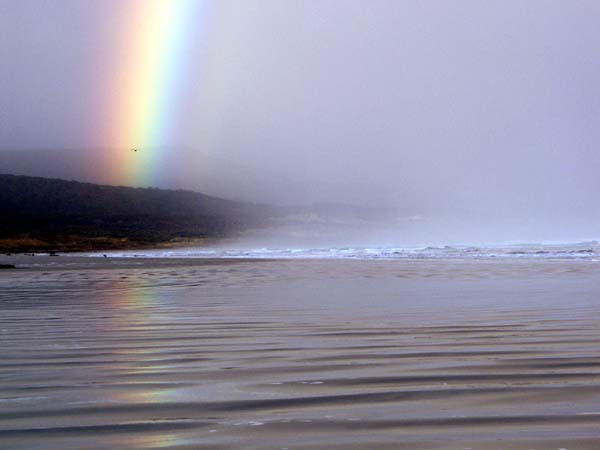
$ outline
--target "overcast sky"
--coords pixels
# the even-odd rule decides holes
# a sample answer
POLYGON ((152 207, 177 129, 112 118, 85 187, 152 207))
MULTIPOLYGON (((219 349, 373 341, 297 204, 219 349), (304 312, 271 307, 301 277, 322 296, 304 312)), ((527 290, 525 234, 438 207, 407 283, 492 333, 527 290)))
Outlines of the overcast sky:
MULTIPOLYGON (((286 0, 221 0, 202 4, 190 37, 186 73, 180 80, 186 100, 169 144, 225 159, 259 172, 293 178, 306 186, 305 194, 320 199, 350 201, 354 198, 421 205, 424 210, 482 211, 550 217, 556 214, 589 223, 599 218, 600 166, 600 26, 600 2, 569 0, 488 1, 286 0)), ((0 147, 5 148, 102 148, 96 127, 106 118, 97 80, 112 76, 111 51, 119 44, 111 34, 111 18, 127 0, 0 0, 0 147)), ((286 198, 274 185, 273 198, 286 198)))

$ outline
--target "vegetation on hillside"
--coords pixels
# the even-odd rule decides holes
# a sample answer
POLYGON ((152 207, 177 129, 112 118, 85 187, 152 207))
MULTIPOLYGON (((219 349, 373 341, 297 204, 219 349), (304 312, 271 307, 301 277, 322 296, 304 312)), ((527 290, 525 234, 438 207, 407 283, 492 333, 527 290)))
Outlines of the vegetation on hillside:
POLYGON ((0 175, 0 251, 11 252, 36 251, 74 251, 144 247, 192 239, 203 239, 224 237, 247 229, 266 225, 270 217, 277 214, 276 209, 268 206, 229 201, 194 192, 145 188, 106 186, 64 180, 10 175, 0 175))

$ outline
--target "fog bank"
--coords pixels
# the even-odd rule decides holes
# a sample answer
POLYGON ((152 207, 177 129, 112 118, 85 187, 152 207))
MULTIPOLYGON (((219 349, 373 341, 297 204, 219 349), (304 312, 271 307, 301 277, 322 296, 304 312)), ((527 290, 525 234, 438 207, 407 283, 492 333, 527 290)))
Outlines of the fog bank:
MULTIPOLYGON (((160 143, 169 153, 157 186, 195 188, 228 197, 267 203, 307 205, 317 201, 399 209, 401 222, 415 216, 437 223, 425 234, 452 237, 482 234, 481 239, 546 237, 554 238, 595 236, 600 219, 600 191, 599 61, 595 54, 600 42, 600 3, 593 1, 508 1, 418 2, 335 0, 317 1, 227 0, 202 3, 191 38, 181 89, 186 95, 169 142, 160 143)), ((90 82, 90 71, 109 78, 114 75, 97 63, 110 51, 111 17, 120 11, 117 3, 102 6, 69 0, 60 3, 35 1, 13 2, 0 0, 0 56, 8 69, 0 72, 0 96, 7 100, 0 109, 0 145, 8 150, 73 148, 90 161, 110 145, 97 136, 99 93, 90 82)), ((102 174, 95 174, 94 181, 102 182, 102 174)), ((81 170, 70 175, 81 178, 81 170)))

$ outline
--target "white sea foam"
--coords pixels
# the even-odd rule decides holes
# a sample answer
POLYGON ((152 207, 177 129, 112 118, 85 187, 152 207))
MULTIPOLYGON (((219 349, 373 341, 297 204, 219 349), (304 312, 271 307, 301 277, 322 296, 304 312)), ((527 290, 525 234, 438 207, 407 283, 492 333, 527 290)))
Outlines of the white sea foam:
POLYGON ((121 251, 97 253, 87 253, 86 256, 102 256, 106 254, 112 257, 178 258, 244 258, 267 259, 271 258, 294 259, 447 259, 495 259, 499 258, 522 259, 560 259, 600 261, 600 243, 595 240, 575 243, 547 243, 475 245, 419 246, 409 247, 395 246, 363 247, 359 246, 337 247, 304 247, 274 248, 270 247, 244 248, 227 247, 223 248, 190 248, 150 250, 121 251))

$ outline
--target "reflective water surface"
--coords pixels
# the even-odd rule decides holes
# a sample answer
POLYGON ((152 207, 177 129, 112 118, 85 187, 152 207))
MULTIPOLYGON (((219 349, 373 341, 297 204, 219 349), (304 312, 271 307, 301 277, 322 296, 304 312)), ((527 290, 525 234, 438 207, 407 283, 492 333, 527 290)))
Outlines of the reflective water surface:
POLYGON ((600 265, 590 261, 502 261, 206 260, 101 259, 36 257, 2 257, 19 269, 0 271, 0 449, 99 449, 358 448, 453 449, 600 449, 600 265))

